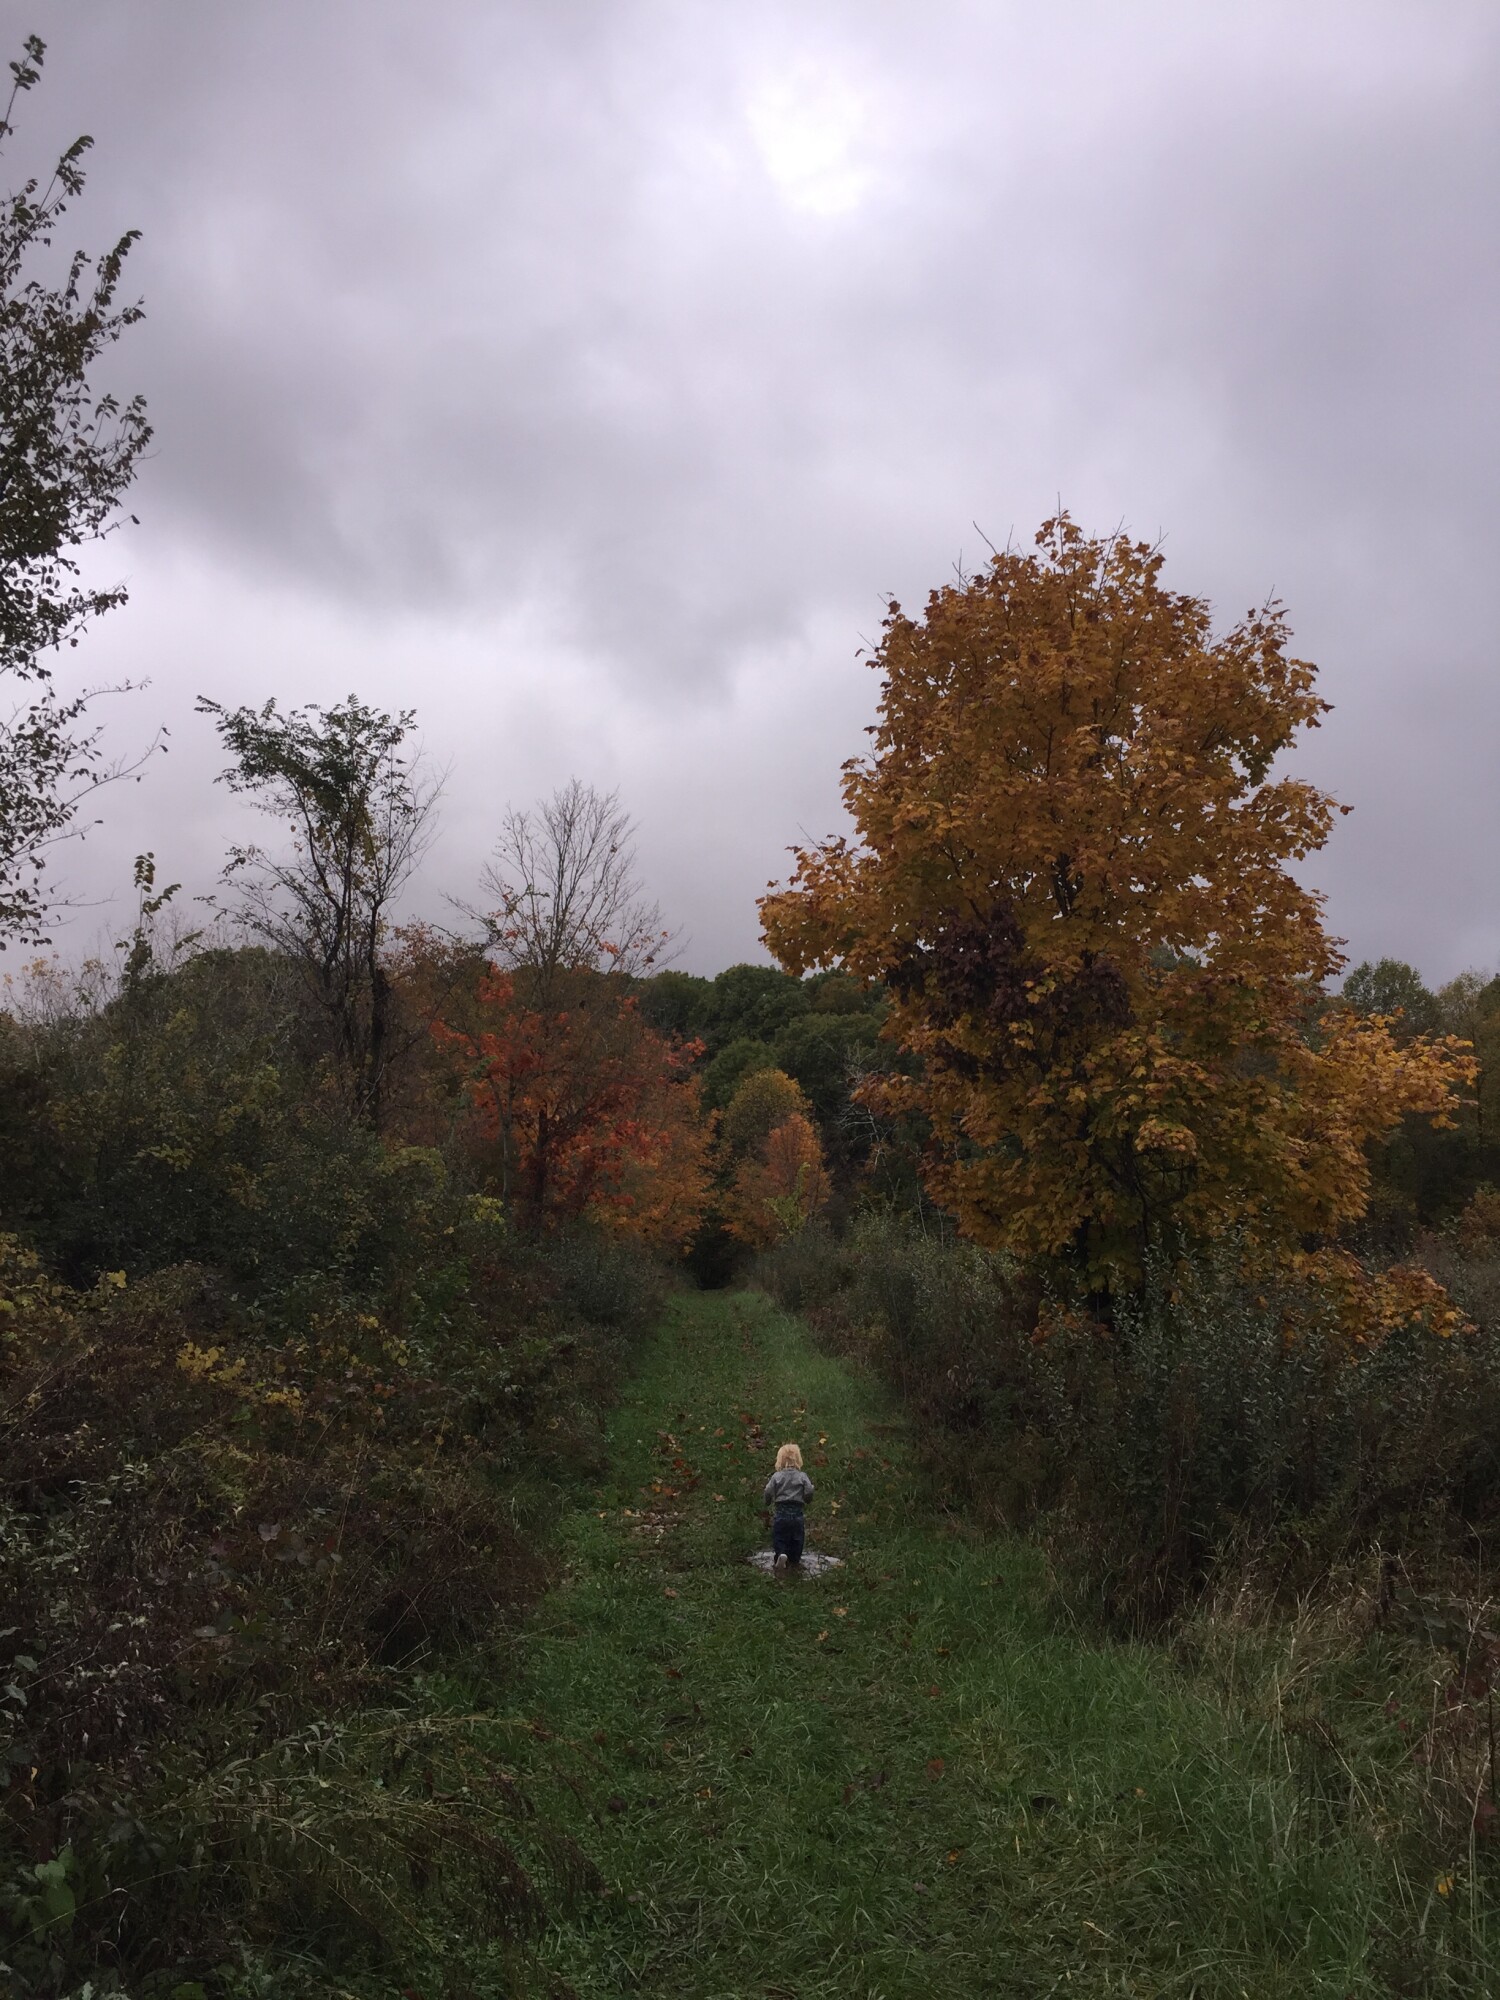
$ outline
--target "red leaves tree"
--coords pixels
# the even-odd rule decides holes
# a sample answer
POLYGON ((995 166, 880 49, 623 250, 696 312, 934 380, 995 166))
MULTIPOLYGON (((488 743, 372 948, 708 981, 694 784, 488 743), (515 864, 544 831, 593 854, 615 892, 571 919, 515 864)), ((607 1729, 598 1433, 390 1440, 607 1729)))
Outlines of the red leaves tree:
POLYGON ((604 975, 574 974, 570 1006, 543 1008, 527 1004, 513 975, 490 969, 479 986, 471 1024, 459 1029, 439 1021, 434 1036, 457 1060, 490 1179, 522 1228, 533 1234, 584 1215, 642 1236, 660 1248, 681 1249, 697 1225, 707 1184, 707 1132, 692 1071, 698 1046, 668 1041, 643 1023, 634 1002, 604 975))

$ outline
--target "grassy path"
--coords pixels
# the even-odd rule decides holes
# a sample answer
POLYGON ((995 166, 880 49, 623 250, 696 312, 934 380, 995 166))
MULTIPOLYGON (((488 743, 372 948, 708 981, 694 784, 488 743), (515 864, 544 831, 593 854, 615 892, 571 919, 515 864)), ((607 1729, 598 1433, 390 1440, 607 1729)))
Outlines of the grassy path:
POLYGON ((528 1628, 524 1709, 549 1810, 597 1862, 606 1886, 586 1894, 547 1940, 547 1961, 581 2000, 713 2000, 1007 1996, 1345 1996, 1391 1992, 1369 1968, 1372 1932, 1399 1889, 1376 1843, 1343 1839, 1264 1724, 1180 1673, 1158 1648, 1088 1645, 1057 1625, 1036 1556, 1022 1545, 962 1537, 920 1511, 901 1433, 870 1391, 755 1294, 681 1297, 615 1420, 612 1482, 563 1531, 564 1576, 528 1628), (776 1444, 798 1437, 818 1488, 808 1543, 846 1558, 823 1579, 770 1579, 744 1560, 764 1539, 757 1504, 776 1444))

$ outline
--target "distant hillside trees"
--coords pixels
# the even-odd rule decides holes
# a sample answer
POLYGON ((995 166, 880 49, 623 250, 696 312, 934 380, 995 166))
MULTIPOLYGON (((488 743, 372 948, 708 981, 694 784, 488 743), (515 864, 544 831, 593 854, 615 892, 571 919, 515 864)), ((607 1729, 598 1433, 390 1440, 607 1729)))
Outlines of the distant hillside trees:
POLYGON ((870 1127, 868 1114, 852 1105, 852 1089, 861 1076, 890 1067, 896 1055, 880 1038, 888 1004, 881 984, 832 972, 799 979, 771 966, 736 965, 708 980, 668 969, 639 984, 642 1014, 657 1026, 700 1040, 704 1047, 703 1089, 705 1105, 723 1112, 745 1080, 759 1071, 776 1069, 791 1077, 804 1093, 834 1170, 847 1176, 864 1161, 870 1127))

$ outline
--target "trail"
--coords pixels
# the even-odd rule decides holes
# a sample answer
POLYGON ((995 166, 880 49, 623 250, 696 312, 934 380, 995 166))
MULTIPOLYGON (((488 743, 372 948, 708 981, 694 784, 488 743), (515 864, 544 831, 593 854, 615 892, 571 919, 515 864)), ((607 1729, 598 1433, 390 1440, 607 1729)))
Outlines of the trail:
POLYGON ((601 1871, 547 1935, 546 1962, 579 2000, 786 2000, 1161 1995, 1207 2000, 1389 1993, 1367 1965, 1372 1914, 1386 1892, 1380 1862, 1320 1836, 1301 1782, 1256 1716, 1186 1676, 1160 1648, 1086 1642, 1059 1617, 1038 1553, 1022 1542, 974 1536, 921 1501, 901 1427, 879 1397, 756 1294, 687 1295, 676 1301, 614 1422, 612 1474, 562 1531, 560 1580, 527 1629, 522 1693, 529 1786, 553 1824, 567 1828, 601 1871), (844 1560, 821 1578, 772 1579, 745 1559, 765 1542, 758 1499, 778 1443, 797 1438, 817 1487, 808 1545, 844 1560))

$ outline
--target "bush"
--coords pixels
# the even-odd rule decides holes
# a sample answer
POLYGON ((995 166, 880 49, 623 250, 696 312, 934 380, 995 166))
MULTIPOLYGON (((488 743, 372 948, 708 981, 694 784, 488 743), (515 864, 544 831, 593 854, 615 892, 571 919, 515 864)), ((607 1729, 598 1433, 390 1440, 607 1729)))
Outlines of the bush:
POLYGON ((1375 1545, 1415 1553, 1457 1548, 1500 1525, 1500 1331, 1478 1263, 1449 1281, 1478 1324, 1455 1334, 1420 1316, 1353 1338, 1329 1299, 1294 1279, 1254 1289, 1239 1277, 1232 1248, 1170 1273, 1155 1268, 1138 1296, 1106 1325, 1045 1298, 1003 1258, 919 1228, 909 1217, 864 1215, 841 1244, 811 1232, 760 1259, 756 1280, 789 1308, 807 1310, 837 1343, 864 1356, 899 1392, 912 1415, 940 1498, 980 1518, 1043 1525, 1085 1570, 1106 1610, 1132 1623, 1160 1618, 1189 1600, 1229 1550, 1276 1548, 1288 1583, 1305 1583, 1354 1550, 1375 1545))
MULTIPOLYGON (((526 1875, 510 1824, 528 1806, 498 1761, 489 1725, 446 1716, 424 1691, 431 1667, 482 1654, 546 1582, 533 1531, 537 1472, 554 1481, 599 1455, 599 1413, 658 1294, 651 1267, 611 1243, 578 1237, 552 1248, 514 1245, 491 1214, 394 1155, 392 1171, 407 1187, 410 1240, 394 1249, 379 1310, 325 1273, 249 1300, 205 1266, 177 1266, 133 1282, 116 1272, 85 1293, 56 1282, 15 1238, 0 1239, 0 1593, 8 1613, 0 1657, 10 1733, 0 1867, 0 1954, 39 1997, 105 1971, 198 1977, 236 1954, 312 1953, 353 1967, 376 1953, 397 1964, 417 1936, 492 1933, 522 1946, 551 1890, 526 1875), (514 1504, 524 1484, 532 1520, 514 1504)), ((577 1856, 558 1863, 565 1883, 588 1872, 577 1856)))

